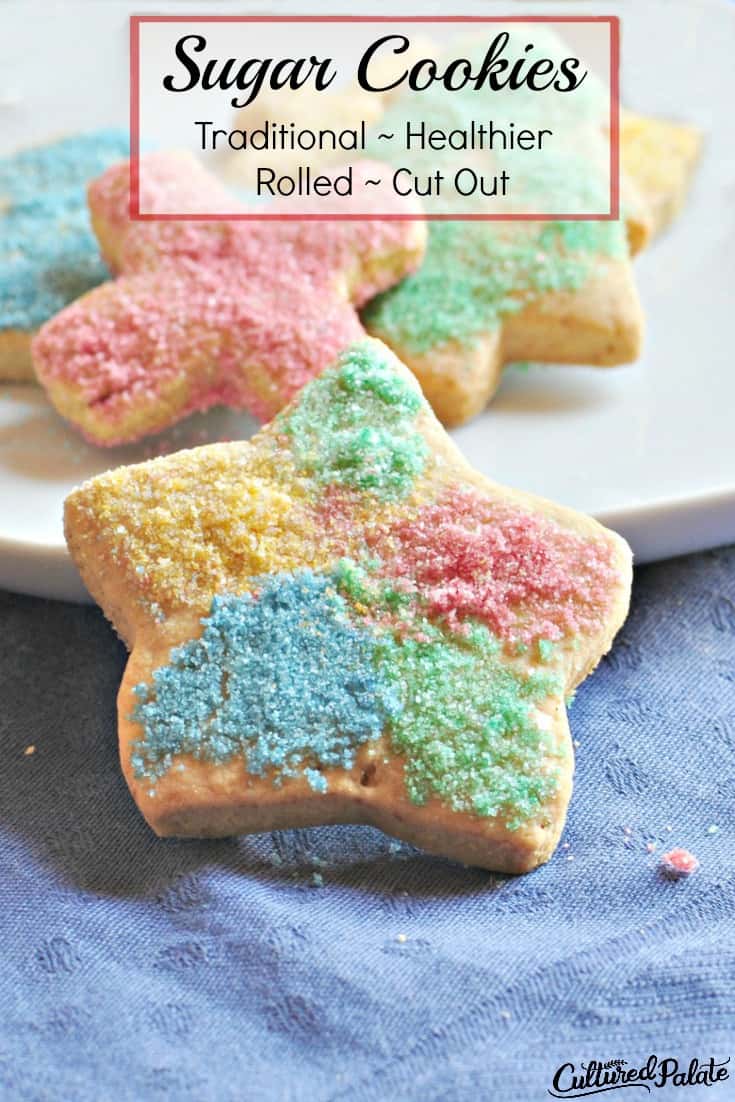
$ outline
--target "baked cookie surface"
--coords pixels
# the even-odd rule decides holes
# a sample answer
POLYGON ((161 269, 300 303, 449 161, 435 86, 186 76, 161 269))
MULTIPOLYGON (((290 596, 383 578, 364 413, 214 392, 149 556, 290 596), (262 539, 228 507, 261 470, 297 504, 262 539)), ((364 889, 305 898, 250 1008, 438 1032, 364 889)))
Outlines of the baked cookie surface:
POLYGON ((560 836, 571 789, 573 759, 565 700, 607 650, 628 609, 631 555, 624 541, 585 516, 494 484, 472 470, 437 423, 411 375, 380 342, 365 339, 353 345, 250 443, 212 445, 104 474, 75 491, 66 502, 65 523, 70 549, 89 589, 132 651, 118 700, 121 761, 131 792, 147 820, 160 835, 218 835, 338 821, 367 822, 429 850, 473 864, 514 873, 548 860, 560 836))
POLYGON ((682 210, 701 151, 703 139, 701 132, 692 125, 644 116, 624 110, 621 115, 620 135, 622 168, 638 192, 649 221, 651 232, 654 236, 664 231, 682 210))
POLYGON ((0 381, 33 379, 30 349, 31 337, 38 327, 83 293, 110 277, 90 225, 86 199, 86 183, 117 161, 129 156, 129 140, 124 133, 112 130, 98 130, 25 150, 0 160, 0 381))

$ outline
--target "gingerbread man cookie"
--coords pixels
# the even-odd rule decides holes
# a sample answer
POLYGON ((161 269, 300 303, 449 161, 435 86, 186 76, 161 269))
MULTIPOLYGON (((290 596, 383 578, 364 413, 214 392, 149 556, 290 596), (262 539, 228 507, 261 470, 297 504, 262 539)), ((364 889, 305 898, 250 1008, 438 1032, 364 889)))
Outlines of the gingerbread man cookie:
POLYGON ((102 260, 89 221, 85 192, 87 182, 115 162, 128 156, 129 142, 125 134, 107 129, 63 139, 0 159, 0 380, 24 380, 33 378, 30 348, 32 336, 39 326, 84 292, 110 276, 102 260))
MULTIPOLYGON (((35 371, 56 408, 92 442, 103 445, 122 444, 165 428, 191 412, 219 404, 247 410, 267 420, 362 331, 356 308, 416 268, 424 253, 425 225, 419 221, 133 222, 128 215, 128 164, 111 169, 89 187, 92 220, 104 255, 119 277, 89 293, 45 325, 33 343, 35 371)), ((142 209, 232 210, 234 201, 200 163, 187 154, 149 154, 141 173, 142 209)), ((418 201, 387 196, 377 187, 359 199, 343 198, 341 208, 417 215, 418 201)), ((354 167, 354 192, 363 194, 362 182, 376 167, 365 160, 354 167)), ((295 209, 285 201, 277 208, 284 214, 295 209)))
POLYGON ((523 873, 549 858, 560 836, 571 789, 573 754, 566 715, 567 697, 607 651, 627 611, 631 577, 631 553, 622 539, 584 515, 494 484, 470 468, 433 416, 413 377, 380 342, 365 338, 352 346, 251 442, 212 445, 110 472, 91 480, 66 499, 65 522, 68 544, 86 584, 132 651, 118 698, 121 761, 134 800, 159 835, 215 836, 344 821, 369 823, 437 854, 491 869, 523 873))

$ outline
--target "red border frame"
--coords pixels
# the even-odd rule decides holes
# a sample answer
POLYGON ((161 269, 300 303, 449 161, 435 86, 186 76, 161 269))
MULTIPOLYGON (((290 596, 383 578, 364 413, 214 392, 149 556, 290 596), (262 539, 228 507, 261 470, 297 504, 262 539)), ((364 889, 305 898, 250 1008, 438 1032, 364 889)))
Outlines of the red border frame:
POLYGON ((130 19, 130 219, 137 221, 362 221, 368 218, 375 221, 617 221, 620 213, 619 88, 620 51, 620 19, 614 15, 561 16, 539 15, 515 16, 380 16, 358 15, 293 16, 133 15, 130 19), (610 30, 610 211, 602 214, 430 214, 410 215, 388 214, 275 214, 253 212, 232 214, 153 214, 140 212, 140 181, 139 168, 140 146, 140 24, 145 23, 210 23, 332 23, 336 22, 403 23, 608 23, 610 30))

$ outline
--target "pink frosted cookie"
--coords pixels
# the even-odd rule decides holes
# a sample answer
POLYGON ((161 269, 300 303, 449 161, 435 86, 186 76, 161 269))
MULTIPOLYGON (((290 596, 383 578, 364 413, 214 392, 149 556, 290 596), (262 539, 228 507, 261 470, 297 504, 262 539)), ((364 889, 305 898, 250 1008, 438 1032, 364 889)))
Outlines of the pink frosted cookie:
MULTIPOLYGON (((346 346, 363 333, 356 309, 416 268, 424 254, 425 228, 421 221, 269 222, 132 222, 128 216, 128 163, 110 169, 89 187, 90 213, 104 257, 119 277, 87 294, 46 324, 33 342, 34 368, 55 407, 91 441, 105 446, 125 443, 163 429, 193 411, 224 403, 267 420, 346 346)), ((141 179, 141 209, 216 210, 225 200, 223 189, 192 156, 175 153, 149 154, 141 179)), ((360 210, 417 214, 416 201, 387 196, 378 187, 359 199, 360 210)), ((354 192, 362 194, 361 180, 375 170, 369 161, 354 167, 354 192)), ((347 213, 356 200, 342 199, 347 213)))
POLYGON ((118 699, 121 762, 132 793, 145 818, 159 835, 221 835, 342 821, 370 823, 428 850, 487 868, 522 873, 549 858, 562 830, 571 789, 573 754, 566 713, 568 696, 608 649, 628 609, 631 553, 622 539, 584 515, 494 484, 471 469, 433 416, 413 377, 379 341, 364 339, 353 345, 249 443, 212 445, 106 473, 76 490, 65 503, 68 544, 87 586, 132 651, 118 699))

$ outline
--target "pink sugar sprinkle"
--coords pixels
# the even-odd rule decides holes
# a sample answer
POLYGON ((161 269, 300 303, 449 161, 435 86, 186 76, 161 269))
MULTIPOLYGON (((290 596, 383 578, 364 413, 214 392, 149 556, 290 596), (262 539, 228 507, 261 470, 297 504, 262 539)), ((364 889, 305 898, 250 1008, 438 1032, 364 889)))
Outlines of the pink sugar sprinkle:
POLYGON ((690 852, 682 848, 676 848, 662 855, 660 862, 661 868, 669 875, 675 878, 686 877, 697 872, 700 866, 699 860, 690 852))
MULTIPOLYGON (((32 349, 39 377, 61 403, 64 390, 76 406, 81 399, 106 444, 121 443, 161 429, 190 413, 222 403, 268 420, 347 345, 364 334, 355 308, 417 267, 421 237, 416 224, 404 221, 284 222, 131 222, 128 217, 128 164, 114 166, 89 187, 89 201, 94 217, 106 230, 108 262, 121 276, 84 296, 42 327, 32 349)), ((151 154, 141 165, 141 210, 215 210, 224 204, 222 188, 202 165, 175 153, 151 154)), ((400 198, 382 188, 366 192, 361 182, 376 169, 369 161, 354 166, 355 197, 344 205, 406 214, 419 212, 416 201, 400 198)), ((94 439, 96 430, 87 423, 87 435, 94 439)))
POLYGON ((556 641, 571 635, 595 632, 604 622, 617 574, 612 563, 613 545, 606 538, 584 538, 547 519, 505 502, 493 502, 468 489, 454 488, 439 503, 423 509, 413 520, 398 522, 373 534, 370 541, 383 561, 387 577, 414 579, 417 593, 431 617, 440 618, 457 630, 464 619, 477 618, 503 639, 528 643, 541 638, 556 641))
POLYGON ((350 535, 354 525, 354 497, 351 491, 336 485, 326 485, 315 509, 315 523, 318 529, 323 530, 338 553, 349 554, 350 535))

